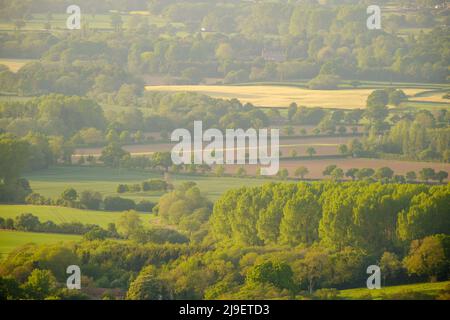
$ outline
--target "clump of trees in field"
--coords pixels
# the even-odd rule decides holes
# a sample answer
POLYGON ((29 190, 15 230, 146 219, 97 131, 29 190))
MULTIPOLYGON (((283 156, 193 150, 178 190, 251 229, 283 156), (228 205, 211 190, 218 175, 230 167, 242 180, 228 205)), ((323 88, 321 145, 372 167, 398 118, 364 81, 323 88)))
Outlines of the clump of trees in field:
POLYGON ((376 90, 368 97, 366 110, 364 114, 365 118, 371 122, 368 128, 368 135, 361 140, 355 139, 347 146, 349 153, 357 157, 364 156, 368 157, 373 156, 388 156, 392 158, 449 162, 450 150, 449 152, 450 138, 450 133, 448 128, 450 123, 450 115, 447 110, 443 109, 431 112, 426 110, 421 110, 413 114, 407 113, 393 114, 387 122, 389 111, 386 104, 390 103, 391 95, 399 91, 380 90, 376 90))
POLYGON ((37 193, 30 193, 25 199, 25 203, 37 205, 54 205, 74 208, 94 210, 119 211, 133 210, 135 209, 142 212, 151 212, 155 204, 146 200, 142 200, 136 203, 134 200, 115 196, 102 197, 101 193, 89 190, 85 190, 79 193, 73 188, 68 188, 62 192, 59 198, 53 199, 44 197, 37 193))
POLYGON ((25 213, 18 216, 14 219, 10 218, 5 219, 0 217, 0 229, 23 231, 29 232, 52 233, 66 234, 85 235, 86 239, 89 240, 111 238, 121 238, 117 231, 114 223, 109 223, 107 229, 102 228, 95 224, 85 224, 78 222, 65 222, 58 224, 52 221, 47 221, 41 222, 38 217, 30 213, 25 213))
POLYGON ((139 184, 131 184, 133 185, 125 184, 119 184, 117 187, 117 193, 122 194, 120 193, 133 192, 139 192, 144 191, 142 192, 151 191, 160 191, 165 192, 174 188, 173 185, 170 184, 163 180, 155 179, 150 179, 152 180, 144 181, 139 184))

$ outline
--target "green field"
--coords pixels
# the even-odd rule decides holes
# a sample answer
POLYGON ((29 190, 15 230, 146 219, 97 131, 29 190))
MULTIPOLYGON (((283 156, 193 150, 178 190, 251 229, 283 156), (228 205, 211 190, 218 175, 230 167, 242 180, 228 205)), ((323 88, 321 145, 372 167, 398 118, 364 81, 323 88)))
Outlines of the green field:
MULTIPOLYGON (((52 14, 50 18, 45 14, 33 14, 30 19, 24 21, 25 25, 21 29, 21 31, 30 31, 45 30, 45 23, 50 22, 51 29, 56 30, 66 29, 66 21, 70 14, 52 14)), ((89 29, 113 30, 111 23, 111 14, 98 14, 94 15, 90 14, 86 14, 82 16, 82 25, 85 24, 89 29)), ((132 12, 128 13, 120 13, 123 23, 123 28, 128 29, 128 22, 133 15, 140 15, 148 20, 149 25, 155 25, 159 27, 165 26, 169 24, 174 27, 183 27, 184 25, 180 23, 170 23, 164 18, 157 16, 153 16, 146 12, 142 14, 139 12, 132 12)), ((2 19, 0 22, 0 30, 5 31, 12 31, 17 29, 13 22, 2 19)))
MULTIPOLYGON (((56 166, 45 170, 41 170, 30 173, 25 177, 30 181, 31 187, 33 191, 47 197, 57 197, 67 188, 72 187, 80 192, 84 190, 92 190, 100 192, 104 196, 120 196, 116 192, 117 185, 121 183, 131 184, 141 182, 148 179, 163 179, 163 175, 140 170, 122 169, 116 169, 103 167, 61 166, 56 166)), ((182 175, 170 175, 170 182, 177 186, 184 182, 191 181, 196 182, 200 189, 209 199, 214 200, 220 197, 226 190, 243 186, 256 186, 272 180, 266 179, 251 179, 227 177, 219 177, 221 178, 182 175)), ((120 194, 121 197, 126 197, 136 201, 147 200, 156 202, 162 194, 161 192, 140 192, 136 193, 130 193, 120 194)))
MULTIPOLYGON (((48 220, 52 221, 58 224, 66 222, 80 222, 84 224, 96 224, 102 227, 107 227, 108 223, 116 223, 121 213, 119 212, 110 212, 100 211, 82 210, 73 208, 50 206, 26 205, 0 205, 0 217, 5 218, 14 218, 19 215, 25 213, 31 213, 39 218, 42 223, 48 220)), ((140 215, 143 221, 148 225, 158 223, 158 219, 154 215, 141 213, 140 215)))
POLYGON ((394 286, 390 286, 382 288, 378 290, 370 290, 366 288, 343 290, 339 292, 341 298, 348 299, 365 299, 369 298, 369 295, 374 299, 388 298, 395 295, 400 294, 407 292, 416 292, 433 298, 438 295, 440 291, 444 289, 446 286, 450 285, 450 281, 444 281, 446 282, 423 283, 407 285, 394 286))
POLYGON ((82 236, 78 235, 70 235, 56 234, 42 233, 22 232, 12 231, 0 230, 0 260, 6 255, 17 247, 24 245, 28 243, 43 244, 48 244, 62 242, 74 241, 78 241, 82 239, 82 236))

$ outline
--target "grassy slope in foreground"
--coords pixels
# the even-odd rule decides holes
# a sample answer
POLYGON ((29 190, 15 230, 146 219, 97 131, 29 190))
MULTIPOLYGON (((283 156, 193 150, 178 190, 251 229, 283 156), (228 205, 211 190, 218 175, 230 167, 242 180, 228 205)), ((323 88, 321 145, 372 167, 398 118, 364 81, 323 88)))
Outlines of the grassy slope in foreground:
MULTIPOLYGON (((102 227, 106 228, 109 222, 117 223, 118 220, 121 214, 120 212, 109 212, 99 211, 83 210, 71 208, 51 206, 23 205, 0 205, 0 217, 5 218, 14 218, 19 215, 25 213, 31 213, 39 218, 42 223, 48 220, 52 221, 58 224, 66 222, 80 222, 84 224, 96 224, 102 227)), ((145 225, 149 226, 150 224, 158 224, 159 219, 153 215, 149 214, 139 214, 145 225)))
POLYGON ((55 234, 45 233, 21 232, 4 230, 0 230, 0 259, 16 248, 20 246, 24 245, 28 243, 43 244, 48 244, 62 242, 74 241, 78 241, 82 239, 82 236, 78 235, 55 234))
POLYGON ((445 282, 426 283, 422 283, 406 285, 393 286, 383 287, 378 290, 370 290, 366 288, 353 289, 343 290, 339 292, 340 297, 346 299, 366 299, 370 296, 374 299, 381 299, 384 294, 388 298, 393 295, 400 294, 407 291, 410 292, 417 292, 426 295, 430 296, 430 298, 436 297, 439 293, 442 290, 448 285, 450 285, 450 281, 443 281, 445 282))

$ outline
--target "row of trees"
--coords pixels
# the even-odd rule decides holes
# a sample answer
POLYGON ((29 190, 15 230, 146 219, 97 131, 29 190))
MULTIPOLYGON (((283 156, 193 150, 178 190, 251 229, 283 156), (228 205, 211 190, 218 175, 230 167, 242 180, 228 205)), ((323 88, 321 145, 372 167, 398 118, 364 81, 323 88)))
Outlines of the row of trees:
POLYGON ((212 233, 218 241, 235 243, 240 245, 287 244, 293 246, 301 244, 308 245, 318 241, 332 248, 340 249, 348 245, 355 246, 371 252, 398 249, 405 245, 405 241, 439 233, 446 233, 449 212, 445 203, 449 198, 449 186, 430 187, 422 185, 411 185, 368 183, 363 182, 334 184, 329 182, 308 184, 304 183, 294 184, 269 184, 261 187, 249 188, 245 187, 227 192, 215 204, 211 220, 212 233), (420 201, 426 198, 430 201, 420 201))
POLYGON ((39 205, 52 205, 69 207, 82 209, 97 210, 116 211, 137 210, 141 212, 151 213, 155 204, 149 201, 143 200, 138 203, 131 199, 114 196, 110 196, 103 198, 102 194, 98 192, 89 190, 85 190, 79 193, 73 188, 68 188, 62 192, 62 194, 56 199, 47 198, 37 193, 31 193, 26 197, 24 202, 28 204, 39 205))
POLYGON ((0 229, 14 230, 30 232, 53 233, 84 235, 87 240, 111 238, 121 238, 114 223, 109 223, 106 230, 95 224, 84 224, 77 222, 65 222, 57 224, 50 220, 43 222, 36 216, 30 213, 25 213, 18 216, 14 219, 10 218, 5 219, 0 217, 0 229))

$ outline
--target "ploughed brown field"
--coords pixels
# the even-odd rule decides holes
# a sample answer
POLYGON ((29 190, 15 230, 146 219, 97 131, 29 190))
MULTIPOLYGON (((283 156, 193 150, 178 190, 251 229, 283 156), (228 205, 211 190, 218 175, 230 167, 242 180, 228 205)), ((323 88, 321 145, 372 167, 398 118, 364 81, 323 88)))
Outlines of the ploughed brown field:
MULTIPOLYGON (((316 155, 334 155, 338 154, 338 149, 339 145, 348 143, 353 138, 349 137, 319 137, 315 138, 304 138, 282 139, 280 141, 280 150, 283 156, 289 156, 292 150, 295 150, 299 156, 307 156, 306 150, 310 147, 313 147, 316 151, 316 155)), ((176 143, 157 143, 153 144, 131 145, 123 145, 123 149, 129 152, 133 156, 146 155, 150 155, 156 152, 166 152, 170 151, 176 143)), ((73 158, 74 162, 82 155, 86 156, 90 155, 97 157, 101 154, 102 148, 98 147, 99 148, 82 148, 76 149, 73 158)))
MULTIPOLYGON (((440 163, 376 159, 356 158, 337 158, 335 159, 315 159, 293 160, 281 160, 279 167, 288 169, 290 176, 293 177, 296 169, 301 166, 305 167, 309 170, 308 179, 320 179, 324 178, 322 173, 328 165, 336 165, 345 171, 351 168, 372 168, 375 170, 382 167, 390 167, 397 174, 404 175, 411 170, 417 173, 424 168, 432 168, 437 171, 443 170, 450 173, 450 164, 440 163)), ((311 146, 317 151, 316 155, 338 155, 338 145, 347 143, 352 137, 329 137, 323 138, 319 137, 317 138, 308 138, 284 139, 280 141, 280 147, 283 157, 289 156, 292 150, 296 150, 299 156, 307 156, 306 149, 311 146)), ((130 145, 123 148, 135 156, 142 155, 150 155, 155 152, 170 151, 174 144, 167 143, 163 144, 130 145)), ((83 148, 76 150, 73 160, 76 161, 80 155, 92 155, 98 157, 101 153, 102 148, 83 148)), ((254 165, 243 165, 248 175, 255 175, 258 166, 254 165)), ((226 172, 232 174, 237 172, 239 165, 227 165, 226 172)))

